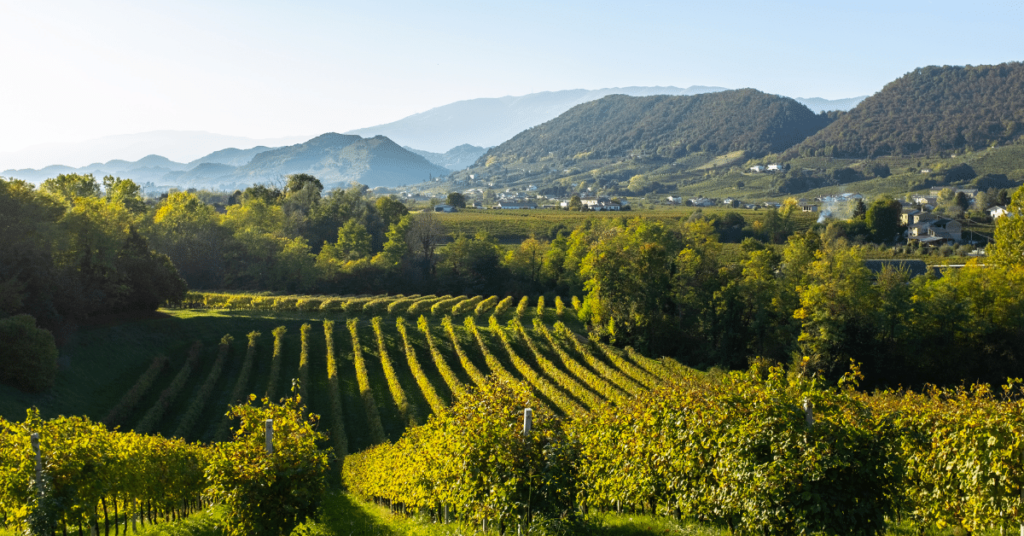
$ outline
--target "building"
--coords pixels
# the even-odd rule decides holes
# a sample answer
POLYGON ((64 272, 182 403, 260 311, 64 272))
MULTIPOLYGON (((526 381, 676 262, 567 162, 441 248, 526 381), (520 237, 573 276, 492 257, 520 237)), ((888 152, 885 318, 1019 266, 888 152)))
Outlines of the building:
POLYGON ((503 200, 498 203, 498 209, 538 209, 536 202, 526 201, 509 201, 503 200))
POLYGON ((766 167, 768 172, 772 172, 783 171, 784 169, 784 165, 782 164, 770 164, 766 167))
POLYGON ((818 205, 808 204, 804 204, 800 206, 803 213, 804 212, 814 213, 818 212, 818 205))
POLYGON ((455 212, 456 208, 453 206, 445 204, 440 204, 433 207, 434 212, 455 212))
POLYGON ((1004 206, 995 206, 988 209, 987 211, 989 215, 993 220, 1003 216, 1007 216, 1009 213, 1008 209, 1004 206))
POLYGON ((765 171, 766 167, 762 165, 756 165, 749 168, 749 171, 755 173, 760 173, 765 171))
POLYGON ((606 197, 595 197, 588 196, 581 198, 582 205, 587 209, 595 211, 617 211, 622 209, 621 205, 618 201, 613 201, 606 197))

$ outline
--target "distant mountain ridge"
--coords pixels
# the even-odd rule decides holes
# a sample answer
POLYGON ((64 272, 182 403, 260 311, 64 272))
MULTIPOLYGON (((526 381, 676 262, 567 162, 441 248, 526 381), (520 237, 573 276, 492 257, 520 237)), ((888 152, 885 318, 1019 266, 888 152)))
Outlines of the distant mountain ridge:
POLYGON ((175 162, 189 162, 197 158, 228 147, 236 147, 246 149, 260 146, 275 147, 299 143, 306 140, 311 136, 292 136, 263 139, 218 134, 202 131, 180 131, 162 130, 132 134, 107 136, 81 142, 40 144, 11 152, 0 152, 0 169, 13 168, 17 169, 36 168, 57 164, 77 169, 98 162, 106 162, 116 159, 133 162, 148 155, 162 155, 175 162))
POLYGON ((402 147, 425 158, 432 163, 446 168, 453 171, 458 171, 469 167, 488 150, 483 147, 479 147, 467 144, 459 145, 444 153, 435 153, 416 149, 407 146, 402 147))
POLYGON ((91 173, 98 176, 110 174, 128 178, 140 183, 151 182, 159 186, 190 187, 211 187, 223 189, 243 188, 258 183, 273 183, 292 173, 309 173, 315 175, 324 185, 345 187, 353 181, 372 187, 379 186, 392 187, 426 181, 433 177, 448 175, 451 171, 401 147, 385 137, 363 138, 359 136, 328 133, 299 144, 276 148, 259 147, 247 150, 229 149, 220 150, 186 164, 178 163, 158 155, 149 155, 135 162, 118 160, 76 168, 65 166, 49 166, 40 170, 28 169, 2 171, 0 175, 37 183, 62 173, 91 173))
MULTIPOLYGON (((581 89, 543 92, 524 95, 464 100, 434 108, 390 123, 352 130, 346 133, 365 136, 384 135, 404 146, 435 153, 444 153, 454 147, 464 144, 486 147, 499 145, 521 132, 555 118, 575 106, 615 94, 634 96, 675 95, 693 95, 723 91, 728 88, 709 86, 693 86, 686 88, 654 86, 650 87, 634 86, 630 87, 589 90, 581 89)), ((815 113, 832 110, 849 110, 866 97, 855 97, 847 99, 831 100, 817 98, 793 99, 804 104, 815 113)))

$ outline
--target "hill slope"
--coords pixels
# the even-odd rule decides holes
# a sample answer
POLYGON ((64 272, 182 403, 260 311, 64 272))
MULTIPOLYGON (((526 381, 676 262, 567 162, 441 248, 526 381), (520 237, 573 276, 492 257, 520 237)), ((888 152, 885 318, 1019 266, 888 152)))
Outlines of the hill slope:
POLYGON ((861 158, 890 155, 927 154, 983 148, 990 145, 1021 139, 1024 129, 1024 63, 1007 63, 993 66, 961 67, 929 67, 919 68, 888 84, 878 93, 866 99, 847 114, 793 149, 792 154, 861 158))
MULTIPOLYGON (((386 124, 353 130, 346 133, 365 136, 384 135, 403 145, 440 154, 462 143, 485 147, 494 146, 506 141, 522 131, 553 119, 575 106, 615 94, 636 96, 671 95, 692 95, 722 91, 727 88, 707 86, 686 87, 630 87, 589 90, 580 89, 543 92, 524 95, 464 100, 445 105, 386 124)), ((855 97, 847 99, 831 100, 818 98, 796 99, 815 112, 834 110, 849 110, 865 97, 855 97)))
POLYGON ((250 163, 237 169, 224 178, 247 184, 277 180, 290 173, 309 173, 315 175, 326 186, 342 186, 350 182, 357 182, 370 186, 387 186, 391 187, 425 181, 431 177, 450 174, 450 170, 431 163, 421 156, 412 153, 385 137, 363 138, 359 136, 328 133, 299 144, 258 153, 250 163))
POLYGON ((680 158, 689 153, 700 151, 719 153, 741 151, 759 154, 783 151, 827 125, 828 118, 816 114, 792 99, 770 95, 751 89, 743 89, 691 96, 668 96, 634 97, 615 95, 578 106, 549 122, 521 133, 510 140, 490 150, 477 162, 478 166, 493 163, 534 162, 549 156, 578 160, 627 157, 635 154, 654 155, 664 158, 680 158))

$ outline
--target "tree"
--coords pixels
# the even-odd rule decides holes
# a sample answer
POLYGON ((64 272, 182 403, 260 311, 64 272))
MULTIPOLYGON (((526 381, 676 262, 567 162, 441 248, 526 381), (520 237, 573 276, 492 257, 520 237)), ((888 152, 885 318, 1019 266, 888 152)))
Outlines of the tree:
POLYGON ((466 201, 465 197, 462 193, 456 192, 451 192, 447 194, 446 203, 447 204, 453 207, 460 208, 466 208, 466 201))
POLYGON ((386 269, 393 269, 399 265, 409 252, 409 247, 406 237, 409 229, 412 224, 412 215, 405 214, 398 222, 391 225, 387 234, 387 240, 381 252, 375 256, 372 261, 374 265, 380 266, 386 269))
POLYGON ((295 194, 309 187, 315 191, 318 197, 324 188, 322 183, 314 176, 306 173, 300 173, 296 174, 291 174, 286 176, 287 181, 285 191, 287 195, 295 194))
POLYGON ((873 202, 866 212, 865 219, 866 224, 873 237, 874 241, 882 243, 888 243, 895 240, 900 232, 902 207, 899 202, 889 198, 881 197, 873 202))
POLYGON ((345 223, 343 227, 339 228, 338 233, 337 247, 341 250, 348 259, 353 260, 365 257, 371 253, 370 244, 370 235, 362 224, 353 219, 345 223))
POLYGON ((568 209, 571 211, 583 211, 583 206, 580 197, 577 195, 573 195, 570 199, 568 205, 568 209))
POLYGON ((1002 265, 1014 265, 1019 266, 1024 265, 1024 188, 1018 188, 1007 207, 1009 214, 996 220, 996 227, 994 235, 994 244, 990 246, 990 256, 993 262, 1002 265))
POLYGON ((381 196, 376 199, 375 204, 377 211, 386 226, 390 226, 397 223, 409 212, 407 207, 393 196, 381 196))
POLYGON ((205 204, 194 194, 186 192, 178 192, 170 195, 157 211, 154 217, 155 234, 154 239, 157 250, 167 254, 191 287, 206 288, 220 287, 223 283, 223 258, 228 229, 219 227, 217 214, 211 206, 205 204))
POLYGON ((863 263, 857 250, 849 247, 844 240, 828 243, 815 254, 815 259, 807 271, 808 285, 798 288, 799 306, 792 316, 802 324, 798 340, 801 356, 805 357, 797 363, 820 372, 836 374, 844 370, 850 359, 859 359, 868 354, 863 347, 869 346, 876 332, 873 320, 877 297, 870 281, 870 273, 863 263))
POLYGON ((876 177, 883 178, 889 177, 891 174, 890 167, 886 164, 877 162, 870 165, 869 169, 870 173, 876 177))
POLYGON ((245 189, 241 196, 241 202, 244 203, 254 199, 261 199, 267 204, 277 204, 283 199, 284 195, 279 189, 260 184, 257 184, 245 189))
POLYGON ((113 177, 108 175, 102 179, 104 191, 108 203, 113 203, 121 206, 130 212, 136 214, 140 214, 146 212, 146 206, 141 196, 141 188, 134 182, 128 179, 122 179, 113 177))
POLYGON ((407 239, 411 246, 414 254, 418 255, 424 274, 433 275, 435 266, 435 249, 443 233, 443 228, 433 212, 429 211, 418 214, 413 220, 408 230, 407 239))
POLYGON ((512 272, 513 276, 527 283, 529 292, 535 290, 540 281, 544 259, 548 244, 537 240, 533 236, 522 242, 518 247, 508 252, 505 263, 512 272))
POLYGON ((862 199, 857 199, 853 209, 852 218, 855 219, 862 218, 866 216, 867 207, 866 206, 862 199))
POLYGON ((100 187, 92 174, 81 175, 77 174, 60 174, 56 178, 46 179, 40 186, 40 191, 53 197, 68 206, 73 205, 77 198, 99 197, 100 187))
POLYGON ((969 208, 970 204, 969 200, 964 192, 957 192, 954 197, 953 204, 959 207, 961 211, 965 211, 969 208))

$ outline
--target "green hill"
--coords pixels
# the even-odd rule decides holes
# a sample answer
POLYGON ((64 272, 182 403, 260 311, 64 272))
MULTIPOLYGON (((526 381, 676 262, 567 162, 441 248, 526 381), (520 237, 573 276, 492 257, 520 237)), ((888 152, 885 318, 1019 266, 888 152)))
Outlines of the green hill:
POLYGON ((244 184, 262 183, 279 179, 285 175, 293 173, 309 173, 317 176, 324 185, 329 187, 338 186, 345 187, 350 182, 358 182, 370 186, 396 186, 426 181, 432 176, 447 175, 451 170, 431 163, 421 156, 410 152, 383 136, 364 138, 359 136, 327 133, 301 144, 264 151, 254 156, 248 164, 223 177, 244 184))
POLYGON ((957 67, 951 66, 919 68, 886 85, 880 92, 866 99, 848 113, 840 115, 837 120, 788 152, 788 157, 798 154, 852 158, 955 152, 1024 140, 1024 63, 1015 62, 991 66, 957 67))
POLYGON ((489 151, 477 161, 476 166, 538 162, 546 158, 577 161, 617 158, 655 156, 665 159, 677 159, 696 152, 724 153, 738 151, 760 154, 783 151, 824 127, 829 121, 826 115, 817 115, 793 99, 771 95, 752 89, 744 89, 691 96, 666 96, 634 97, 614 95, 577 106, 550 121, 525 131, 489 151))

